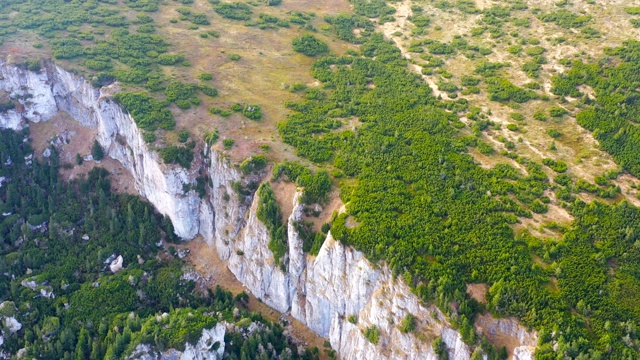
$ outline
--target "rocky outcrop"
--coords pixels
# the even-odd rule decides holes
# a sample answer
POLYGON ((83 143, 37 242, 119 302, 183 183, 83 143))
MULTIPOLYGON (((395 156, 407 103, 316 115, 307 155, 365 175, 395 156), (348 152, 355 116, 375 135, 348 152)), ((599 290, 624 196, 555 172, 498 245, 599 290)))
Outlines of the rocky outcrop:
POLYGON ((294 303, 294 312, 303 311, 308 324, 312 329, 323 336, 329 337, 333 346, 347 359, 371 358, 376 359, 437 359, 435 353, 431 346, 432 341, 441 336, 449 350, 449 359, 469 359, 472 349, 462 342, 459 332, 450 329, 444 316, 435 306, 424 306, 403 282, 392 278, 391 272, 386 266, 376 267, 366 260, 363 254, 343 245, 329 235, 318 256, 308 264, 307 280, 304 284, 304 302, 294 303), (401 333, 400 328, 401 321, 409 314, 415 316, 417 332, 425 338, 419 339, 412 333, 401 333), (376 327, 380 333, 380 339, 376 347, 361 335, 364 329, 376 327))
POLYGON ((109 266, 110 271, 115 274, 116 273, 120 271, 123 267, 124 260, 123 259, 122 255, 120 255, 110 263, 109 266))
POLYGON ((513 356, 513 360, 533 360, 535 355, 535 347, 533 346, 519 346, 514 349, 513 356))
MULTIPOLYGON (((2 346, 5 338, 21 330, 22 325, 16 318, 19 313, 17 308, 14 302, 8 301, 3 301, 0 305, 0 346, 2 346)), ((0 349, 0 359, 10 359, 11 357, 6 353, 4 349, 0 349)))
POLYGON ((306 258, 302 248, 303 243, 296 230, 294 224, 301 219, 303 207, 300 201, 301 193, 295 193, 293 211, 288 220, 288 238, 289 252, 282 260, 280 266, 276 265, 274 257, 268 247, 269 233, 264 224, 258 220, 256 212, 259 199, 255 196, 249 210, 248 220, 240 236, 240 241, 236 241, 231 244, 232 249, 229 259, 229 268, 243 284, 249 288, 255 296, 263 300, 266 304, 283 313, 291 309, 294 298, 298 291, 300 279, 304 274, 306 263, 306 258))
POLYGON ((513 360, 534 360, 535 346, 538 344, 538 335, 534 332, 528 331, 523 327, 519 323, 516 318, 505 318, 497 319, 487 314, 483 314, 476 319, 475 328, 476 332, 485 336, 491 341, 513 347, 513 360), (519 344, 514 347, 513 344, 519 344))
MULTIPOLYGON (((239 240, 230 244, 232 249, 229 259, 229 268, 240 281, 257 297, 263 300, 266 304, 282 313, 287 312, 291 304, 291 274, 279 270, 273 255, 268 247, 268 241, 262 239, 269 239, 269 231, 257 218, 256 210, 259 198, 255 197, 250 209, 246 225, 239 236, 239 240)), ((281 260, 285 267, 287 259, 281 260)))
POLYGON ((191 171, 162 164, 157 154, 147 148, 133 119, 112 100, 109 87, 97 90, 81 78, 70 73, 49 62, 40 73, 29 72, 6 64, 0 64, 0 88, 19 100, 22 105, 0 115, 0 127, 19 129, 29 121, 37 122, 49 120, 59 111, 65 111, 82 124, 97 130, 97 138, 109 156, 121 162, 133 176, 137 190, 173 222, 176 234, 188 240, 199 234, 214 248, 236 276, 254 295, 279 312, 287 312, 320 335, 328 339, 343 359, 437 359, 430 342, 441 336, 452 360, 470 359, 472 350, 463 342, 459 333, 451 328, 442 313, 436 307, 423 305, 404 282, 394 279, 388 267, 370 263, 362 254, 328 236, 318 255, 314 257, 304 254, 302 241, 294 226, 301 218, 303 208, 298 193, 294 198, 294 208, 287 220, 289 253, 278 266, 268 246, 269 238, 267 228, 256 218, 258 199, 238 193, 232 189, 258 179, 244 176, 221 154, 208 150, 198 160, 203 166, 191 171), (183 194, 183 184, 192 184, 199 170, 205 170, 210 180, 206 197, 201 200, 193 190, 183 194), (398 325, 408 313, 418 318, 416 332, 402 333, 398 325), (364 330, 374 326, 380 334, 378 344, 372 344, 363 334, 364 330))
POLYGON ((225 346, 224 338, 226 331, 226 327, 223 323, 219 323, 213 329, 203 329, 202 334, 196 345, 186 343, 184 352, 172 349, 162 352, 157 351, 153 346, 146 344, 138 344, 131 354, 125 358, 128 360, 136 359, 141 360, 219 360, 223 358, 225 346))

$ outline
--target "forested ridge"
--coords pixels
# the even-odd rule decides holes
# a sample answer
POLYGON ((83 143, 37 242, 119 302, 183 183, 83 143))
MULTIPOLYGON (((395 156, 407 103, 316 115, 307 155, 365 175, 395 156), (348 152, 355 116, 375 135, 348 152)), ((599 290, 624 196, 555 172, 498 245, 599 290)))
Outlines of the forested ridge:
POLYGON ((171 222, 156 212, 150 204, 136 196, 115 194, 110 188, 109 172, 100 168, 93 169, 86 177, 68 183, 57 175, 60 165, 57 152, 53 148, 51 157, 41 162, 35 158, 28 142, 23 141, 29 133, 1 130, 0 135, 0 275, 0 315, 2 319, 2 353, 14 356, 22 349, 27 358, 54 359, 124 359, 139 344, 147 344, 162 352, 170 348, 184 350, 186 343, 195 344, 202 335, 202 329, 209 329, 222 322, 234 324, 238 330, 225 334, 225 354, 231 359, 315 359, 318 353, 307 350, 299 355, 297 347, 283 333, 283 327, 245 309, 246 294, 234 295, 218 287, 206 292, 196 290, 194 281, 185 277, 187 269, 171 247, 167 253, 157 243, 176 241, 171 222), (110 269, 109 264, 117 255, 123 257, 123 269, 114 274, 110 269), (16 319, 22 325, 17 329, 8 318, 16 319), (258 325, 251 331, 246 329, 254 322, 258 325))
MULTIPOLYGON (((376 33, 360 39, 360 53, 320 58, 313 66, 314 75, 322 84, 320 101, 317 95, 288 105, 294 112, 279 126, 284 141, 296 147, 298 155, 335 169, 334 174, 353 179, 341 185, 341 196, 347 205, 347 212, 333 220, 332 233, 336 238, 361 250, 373 261, 384 260, 427 301, 433 301, 448 312, 468 343, 480 343, 471 326, 476 315, 484 308, 499 316, 515 316, 540 333, 540 347, 536 354, 537 359, 585 358, 635 359, 640 348, 637 338, 638 308, 628 300, 639 296, 638 257, 638 209, 623 201, 620 205, 586 204, 572 195, 589 187, 561 174, 551 180, 535 162, 513 155, 528 171, 524 177, 507 164, 487 170, 479 167, 467 153, 468 146, 477 146, 476 138, 461 135, 458 129, 465 127, 458 118, 469 109, 465 100, 438 101, 423 80, 408 71, 398 49, 376 33), (576 220, 568 227, 558 226, 559 239, 539 239, 525 233, 516 235, 509 225, 534 212, 546 212, 547 189, 555 191, 576 220), (464 293, 468 283, 488 283, 487 305, 479 304, 464 293), (345 119, 357 118, 363 125, 346 129, 345 119), (451 303, 457 304, 457 311, 451 311, 451 303)), ((544 161, 559 172, 567 171, 556 163, 544 161)), ((358 17, 351 26, 367 20, 358 17)))

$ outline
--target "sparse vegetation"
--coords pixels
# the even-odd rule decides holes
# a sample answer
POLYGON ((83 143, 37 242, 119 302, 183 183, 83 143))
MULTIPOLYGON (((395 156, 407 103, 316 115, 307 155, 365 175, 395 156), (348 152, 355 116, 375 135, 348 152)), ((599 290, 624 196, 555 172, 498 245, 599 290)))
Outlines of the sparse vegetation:
POLYGON ((300 187, 305 189, 302 202, 309 204, 326 202, 328 193, 331 189, 331 180, 326 170, 319 170, 314 174, 307 168, 299 164, 291 162, 284 162, 276 165, 273 169, 273 173, 272 180, 277 180, 282 179, 294 182, 300 187))
POLYGON ((551 128, 546 131, 548 135, 552 137, 553 138, 558 138, 562 136, 562 133, 555 129, 551 128))
POLYGON ((255 155, 257 156, 252 156, 246 159, 241 163, 240 168, 241 172, 246 175, 261 170, 265 168, 267 164, 267 160, 265 156, 261 155, 255 155))
POLYGON ((261 106, 248 104, 249 105, 244 106, 242 112, 244 116, 252 120, 257 121, 261 120, 263 115, 260 107, 261 106))
POLYGON ((228 110, 221 109, 219 108, 213 107, 209 109, 210 114, 219 115, 225 118, 229 117, 231 114, 232 113, 228 110))
POLYGON ((565 109, 560 107, 554 107, 549 110, 549 115, 556 118, 561 117, 568 113, 569 112, 565 109))
POLYGON ((202 81, 209 81, 213 79, 213 75, 210 73, 202 73, 198 75, 197 78, 202 81))
POLYGON ((416 321, 415 316, 411 315, 413 314, 408 313, 403 319, 400 328, 402 333, 407 333, 412 332, 415 330, 416 324, 415 326, 416 321))
POLYGON ((443 360, 447 360, 449 359, 449 355, 446 346, 441 337, 438 337, 432 344, 432 346, 434 350, 438 356, 438 359, 443 360))
POLYGON ((139 92, 137 93, 118 93, 114 95, 114 100, 124 107, 132 116, 138 126, 148 131, 153 131, 158 127, 166 130, 170 130, 174 129, 176 123, 174 117, 167 108, 168 104, 165 102, 161 102, 151 97, 145 93, 139 92))
POLYGON ((226 138, 224 139, 223 140, 223 146, 225 150, 230 150, 233 146, 235 144, 235 140, 230 138, 226 138))
POLYGON ((181 18, 182 19, 189 21, 196 25, 210 25, 210 22, 205 14, 201 13, 195 13, 190 9, 185 7, 182 7, 175 10, 182 15, 181 18))
POLYGON ((157 140, 157 136, 152 132, 144 132, 143 134, 143 138, 146 143, 152 143, 156 141, 157 140))
POLYGON ((486 143, 482 142, 480 142, 477 147, 477 150, 481 153, 485 155, 490 155, 494 153, 495 151, 495 149, 493 147, 486 143))
POLYGON ((198 87, 204 94, 210 97, 216 97, 218 94, 218 90, 215 88, 214 87, 202 84, 201 83, 198 87))
POLYGON ((565 162, 561 161, 556 161, 552 159, 546 158, 542 160, 542 163, 547 166, 548 166, 556 172, 561 173, 567 172, 568 166, 565 162))
POLYGON ((364 334, 365 338, 374 345, 379 343, 380 333, 377 327, 375 325, 365 329, 364 334))
POLYGON ((216 143, 219 138, 219 132, 216 128, 216 130, 205 133, 204 137, 204 141, 205 141, 207 145, 211 146, 216 143))
POLYGON ((533 91, 520 88, 511 83, 508 79, 500 78, 496 77, 485 80, 489 94, 490 100, 501 102, 505 102, 512 101, 518 103, 524 103, 537 98, 538 97, 533 91))
POLYGON ((188 130, 184 130, 184 129, 178 132, 178 141, 182 143, 186 143, 189 137, 189 133, 188 130))
POLYGON ((587 15, 578 15, 570 12, 564 9, 561 9, 554 12, 549 13, 540 15, 538 17, 541 21, 546 22, 552 22, 556 24, 561 27, 568 29, 573 28, 579 28, 585 25, 591 21, 591 16, 587 15))
POLYGON ((511 113, 510 116, 510 118, 516 121, 523 122, 521 121, 525 121, 525 116, 523 114, 519 113, 511 113))

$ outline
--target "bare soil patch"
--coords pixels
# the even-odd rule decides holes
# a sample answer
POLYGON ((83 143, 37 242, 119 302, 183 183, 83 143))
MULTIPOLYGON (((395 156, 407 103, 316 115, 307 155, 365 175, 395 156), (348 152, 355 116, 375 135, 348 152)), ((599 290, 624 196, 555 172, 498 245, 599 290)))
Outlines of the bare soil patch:
POLYGON ((284 219, 285 220, 292 213, 293 209, 293 201, 297 188, 296 184, 294 183, 283 181, 279 181, 275 182, 272 182, 271 185, 273 191, 276 197, 276 200, 280 206, 284 219))
MULTIPOLYGON (((227 267, 227 263, 221 260, 214 248, 208 245, 201 236, 185 243, 181 247, 189 250, 187 260, 206 280, 208 285, 213 288, 218 285, 235 294, 246 291, 246 287, 240 283, 227 267)), ((267 306, 253 298, 254 301, 249 300, 250 309, 256 311, 260 310, 260 306, 252 307, 256 303, 267 306)), ((271 316, 270 319, 273 320, 278 317, 271 316)))
POLYGON ((29 124, 31 144, 38 159, 43 161, 43 153, 52 143, 57 144, 56 148, 60 151, 60 158, 61 164, 67 164, 71 166, 61 166, 60 173, 63 179, 70 180, 86 176, 94 167, 104 167, 111 175, 112 188, 117 192, 137 195, 134 179, 121 163, 108 157, 99 162, 93 161, 84 161, 81 166, 76 164, 76 153, 83 157, 91 154, 91 148, 95 139, 96 131, 81 125, 64 112, 59 112, 54 118, 46 122, 29 124))
POLYGON ((618 177, 613 183, 621 187, 622 193, 625 198, 631 203, 635 206, 640 206, 640 199, 637 197, 640 193, 637 188, 637 186, 639 183, 638 179, 628 174, 623 174, 618 177))
POLYGON ((101 167, 107 170, 110 175, 112 190, 118 193, 124 193, 134 195, 140 195, 135 187, 135 182, 128 170, 124 168, 120 162, 110 158, 106 158, 99 162, 91 161, 86 161, 80 166, 76 165, 70 169, 61 169, 61 174, 63 179, 70 180, 86 176, 93 168, 101 167))
POLYGON ((477 301, 481 303, 486 304, 486 296, 488 289, 488 288, 487 284, 483 283, 479 283, 475 284, 467 284, 467 288, 466 290, 467 294, 468 294, 477 301))

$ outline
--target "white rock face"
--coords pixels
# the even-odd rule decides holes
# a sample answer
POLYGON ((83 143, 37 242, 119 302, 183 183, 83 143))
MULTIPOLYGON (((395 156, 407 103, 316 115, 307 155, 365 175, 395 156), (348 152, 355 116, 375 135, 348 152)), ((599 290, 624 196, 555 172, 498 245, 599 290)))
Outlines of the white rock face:
POLYGON ((532 360, 534 359, 535 351, 535 347, 529 346, 521 346, 514 349, 514 353, 513 360, 532 360))
POLYGON ((258 198, 255 197, 249 213, 249 218, 239 241, 235 243, 229 259, 229 268, 240 281, 248 287, 255 296, 263 300, 266 304, 282 313, 287 312, 290 307, 290 274, 279 271, 276 267, 274 256, 268 248, 268 242, 261 239, 269 239, 268 229, 257 219, 256 213, 258 198))
POLYGON ((2 66, 2 75, 3 79, 0 83, 0 89, 9 92, 14 97, 28 94, 32 96, 28 100, 30 104, 21 108, 10 110, 0 115, 3 127, 15 129, 21 128, 24 124, 24 119, 34 122, 46 121, 52 118, 57 112, 57 108, 55 99, 47 81, 47 75, 43 73, 39 74, 31 72, 25 72, 15 67, 2 66))
POLYGON ((224 339, 226 328, 223 324, 219 323, 216 327, 208 330, 207 329, 203 329, 201 337, 195 347, 187 343, 186 349, 180 358, 182 360, 217 360, 222 359, 225 347, 224 339), (217 344, 217 349, 213 349, 215 344, 217 344))
POLYGON ((430 341, 441 335, 451 360, 469 359, 473 350, 463 343, 458 332, 450 328, 442 313, 436 307, 423 305, 404 282, 393 278, 388 267, 372 264, 359 252, 336 241, 329 235, 316 258, 303 254, 303 243, 293 224, 301 218, 303 207, 299 202, 300 194, 294 196, 294 208, 288 219, 289 253, 281 260, 285 271, 281 271, 268 247, 269 237, 267 229, 256 217, 258 198, 239 197, 232 188, 232 182, 248 183, 259 179, 245 178, 220 154, 206 150, 203 162, 212 184, 207 190, 207 196, 202 200, 192 191, 183 195, 183 184, 195 182, 198 159, 192 171, 164 165, 158 155, 147 148, 133 119, 117 105, 105 91, 92 88, 86 81, 52 64, 47 64, 41 73, 33 73, 0 63, 0 88, 16 96, 27 93, 34 96, 15 110, 0 114, 0 127, 19 129, 28 121, 36 122, 49 120, 59 111, 65 111, 84 125, 98 130, 98 140, 106 150, 107 155, 121 162, 133 175, 137 190, 173 222, 176 234, 185 239, 190 239, 200 234, 216 249, 222 260, 228 260, 230 270, 253 294, 278 311, 287 312, 320 335, 328 338, 342 359, 437 359, 430 341), (418 319, 417 326, 426 339, 422 341, 412 333, 402 334, 397 326, 409 312, 418 319), (363 330, 374 325, 380 330, 380 340, 376 346, 363 336, 363 330), (347 321, 352 314, 357 320, 355 324, 347 321))
POLYGON ((22 328, 22 324, 14 317, 8 317, 4 318, 5 325, 4 323, 4 325, 9 331, 10 333, 14 333, 18 331, 22 328))
MULTIPOLYGON (((0 345, 4 344, 4 337, 17 332, 22 328, 22 325, 16 318, 18 310, 13 302, 9 301, 3 301, 0 305, 0 324, 3 329, 0 329, 0 345)), ((2 355, 1 351, 0 355, 2 355)))
POLYGON ((222 260, 228 260, 231 254, 231 244, 245 224, 244 216, 248 208, 247 199, 239 199, 239 195, 235 193, 231 186, 233 182, 240 181, 243 176, 221 153, 206 151, 211 154, 206 158, 208 162, 208 172, 212 184, 207 201, 202 202, 200 208, 200 232, 210 245, 215 247, 222 260))
POLYGON ((193 175, 181 168, 165 166, 157 154, 147 149, 140 131, 131 117, 104 92, 93 88, 89 83, 51 63, 47 63, 43 70, 38 73, 28 71, 0 63, 0 89, 9 92, 13 97, 31 95, 27 100, 20 100, 22 105, 13 110, 0 114, 0 128, 22 129, 27 121, 36 122, 49 120, 60 111, 65 111, 83 125, 98 130, 97 139, 105 149, 107 155, 121 162, 134 177, 136 189, 160 211, 172 220, 177 235, 183 238, 194 238, 198 233, 198 209, 200 201, 196 193, 182 194, 183 184, 193 183, 193 175))
POLYGON ((225 347, 224 338, 226 331, 226 326, 220 323, 211 329, 203 329, 201 337, 195 346, 188 343, 187 342, 184 353, 174 349, 170 349, 162 353, 158 352, 155 348, 147 344, 138 344, 134 350, 126 359, 131 360, 135 359, 142 360, 222 360, 225 347))
POLYGON ((44 287, 40 289, 40 295, 45 298, 55 298, 55 295, 53 291, 50 287, 44 287))
POLYGON ((438 359, 430 343, 437 337, 441 336, 449 352, 449 358, 458 360, 469 359, 472 351, 462 340, 458 332, 449 328, 444 315, 434 306, 425 307, 403 282, 393 279, 391 272, 387 267, 376 268, 364 258, 363 254, 341 244, 329 235, 316 259, 309 262, 301 301, 294 304, 294 313, 304 311, 308 326, 322 336, 328 336, 335 349, 346 359, 438 359), (417 333, 422 333, 428 339, 420 340, 412 333, 403 334, 398 327, 408 314, 415 315, 417 333), (380 333, 380 340, 375 347, 362 335, 362 331, 372 326, 376 326, 380 333), (352 324, 348 319, 353 316, 356 320, 356 324, 352 324))
POLYGON ((109 266, 110 271, 115 274, 116 273, 120 271, 123 267, 123 259, 122 255, 119 255, 116 259, 111 262, 109 266))

